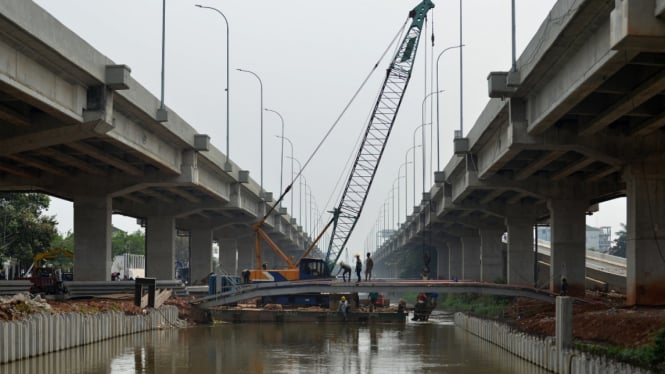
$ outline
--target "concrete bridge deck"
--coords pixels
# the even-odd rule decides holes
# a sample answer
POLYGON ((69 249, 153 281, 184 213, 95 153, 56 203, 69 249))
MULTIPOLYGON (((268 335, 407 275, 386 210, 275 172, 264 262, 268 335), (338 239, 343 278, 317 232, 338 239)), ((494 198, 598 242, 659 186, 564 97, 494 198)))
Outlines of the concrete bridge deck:
MULTIPOLYGON (((233 267, 234 249, 240 249, 240 268, 251 266, 253 239, 251 225, 268 212, 273 196, 249 177, 249 173, 210 144, 208 136, 197 131, 168 107, 160 108, 160 101, 132 78, 130 68, 106 57, 32 1, 10 0, 0 2, 0 191, 38 191, 74 202, 75 260, 76 280, 110 280, 112 213, 139 218, 146 227, 147 246, 146 275, 162 279, 174 279, 174 244, 177 230, 189 232, 192 248, 191 265, 193 281, 203 278, 212 270, 212 240, 222 242, 224 265, 233 267)), ((264 228, 287 253, 297 257, 311 240, 284 207, 278 207, 267 220, 264 228)), ((276 257, 267 257, 267 261, 277 261, 276 257)))
POLYGON ((583 295, 585 285, 585 216, 593 212, 595 204, 621 196, 627 197, 627 266, 626 287, 629 304, 665 305, 665 258, 662 248, 665 214, 657 208, 665 201, 665 130, 665 52, 665 26, 663 1, 612 1, 561 1, 557 2, 518 60, 514 70, 490 73, 488 80, 489 102, 471 129, 453 142, 455 154, 443 169, 435 173, 435 183, 405 222, 376 250, 375 259, 384 275, 390 276, 399 259, 407 255, 438 252, 438 276, 493 281, 506 273, 508 284, 527 283, 533 276, 534 225, 549 224, 552 229, 552 257, 549 278, 550 290, 557 291, 561 277, 567 277, 572 294, 583 295), (500 240, 504 232, 508 233, 507 249, 500 240))
MULTIPOLYGON (((550 291, 557 292, 560 277, 567 277, 572 295, 582 295, 585 287, 585 218, 596 203, 626 195, 628 240, 626 288, 629 304, 665 305, 664 211, 655 208, 665 203, 665 21, 665 6, 662 0, 578 1, 559 0, 511 71, 490 73, 488 80, 489 102, 469 132, 454 140, 455 156, 435 176, 435 182, 408 219, 375 253, 376 271, 390 273, 408 251, 437 252, 439 277, 494 281, 506 272, 508 284, 530 284, 533 278, 533 226, 538 223, 549 223, 552 228, 552 255, 549 276, 550 291), (505 261, 500 236, 508 231, 505 261)), ((160 108, 159 101, 131 77, 129 68, 104 56, 31 1, 11 0, 0 2, 0 191, 39 191, 74 201, 77 280, 104 280, 110 278, 111 214, 118 213, 141 218, 146 225, 147 247, 146 276, 172 280, 176 229, 190 232, 192 280, 205 278, 212 266, 211 249, 213 238, 223 243, 222 266, 233 266, 239 248, 239 268, 251 267, 252 223, 268 211, 270 196, 238 166, 209 144, 208 136, 199 133, 168 108, 160 108)), ((296 256, 310 239, 281 206, 270 216, 266 226, 282 246, 296 256)))

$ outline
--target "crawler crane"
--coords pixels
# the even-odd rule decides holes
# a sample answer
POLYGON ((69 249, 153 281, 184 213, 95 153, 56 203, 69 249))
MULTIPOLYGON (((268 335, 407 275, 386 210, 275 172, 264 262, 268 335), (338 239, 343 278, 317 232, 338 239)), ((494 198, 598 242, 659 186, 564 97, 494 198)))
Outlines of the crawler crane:
MULTIPOLYGON (((261 227, 274 207, 255 225, 257 265, 261 264, 260 244, 262 239, 287 263, 288 269, 257 269, 249 271, 249 281, 295 280, 316 277, 330 277, 335 266, 353 231, 360 216, 394 123, 411 76, 420 37, 427 14, 435 5, 429 0, 423 0, 408 14, 412 21, 386 72, 386 76, 366 128, 364 135, 338 206, 333 210, 333 217, 297 263, 293 263, 264 232, 261 227), (305 259, 326 230, 332 226, 332 232, 325 259, 305 259)), ((289 190, 289 185, 275 205, 276 206, 289 190)))

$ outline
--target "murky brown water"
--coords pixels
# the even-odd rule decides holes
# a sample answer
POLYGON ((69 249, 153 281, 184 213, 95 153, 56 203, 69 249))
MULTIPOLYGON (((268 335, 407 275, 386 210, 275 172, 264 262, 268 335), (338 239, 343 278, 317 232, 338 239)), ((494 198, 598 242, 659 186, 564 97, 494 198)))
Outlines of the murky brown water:
POLYGON ((0 366, 0 373, 149 373, 167 374, 172 373, 201 374, 206 373, 398 373, 490 373, 495 374, 508 373, 541 374, 546 372, 454 326, 449 318, 439 314, 427 323, 414 323, 409 321, 406 325, 380 325, 376 326, 293 324, 233 324, 175 330, 167 330, 129 336, 0 366))

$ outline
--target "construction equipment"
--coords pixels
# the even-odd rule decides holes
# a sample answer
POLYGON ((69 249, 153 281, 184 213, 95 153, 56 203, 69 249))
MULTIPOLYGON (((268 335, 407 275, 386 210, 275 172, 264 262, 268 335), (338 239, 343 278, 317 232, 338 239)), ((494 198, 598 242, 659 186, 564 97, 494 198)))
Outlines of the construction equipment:
POLYGON ((266 219, 292 187, 287 187, 273 207, 254 227, 256 234, 256 248, 257 264, 261 264, 261 238, 286 262, 288 269, 275 270, 259 269, 249 271, 249 281, 266 281, 277 280, 276 274, 282 280, 291 280, 302 279, 304 275, 300 265, 328 228, 332 226, 333 230, 325 259, 314 261, 324 267, 317 277, 330 277, 337 262, 360 216, 393 125, 411 75, 422 29, 427 13, 435 6, 430 0, 423 0, 408 14, 412 21, 387 70, 385 79, 371 115, 339 204, 333 212, 333 217, 298 262, 294 264, 277 246, 261 228, 266 219), (263 277, 267 274, 272 276, 263 277))
POLYGON ((65 249, 55 249, 37 253, 33 258, 33 263, 25 273, 24 279, 28 279, 32 282, 31 293, 40 293, 42 292, 50 294, 63 293, 64 291, 62 282, 65 280, 73 280, 73 276, 71 272, 64 272, 61 266, 43 266, 42 261, 50 260, 54 260, 65 257, 70 263, 74 256, 72 251, 65 249))
MULTIPOLYGON (((333 223, 336 218, 331 219, 319 235, 310 245, 298 261, 294 263, 291 260, 267 234, 261 227, 271 212, 269 212, 257 223, 253 227, 256 233, 256 264, 262 264, 261 255, 261 240, 263 239, 284 262, 288 267, 284 269, 268 269, 262 266, 261 269, 254 269, 243 271, 243 280, 245 283, 254 282, 265 282, 308 279, 325 278, 330 276, 326 264, 323 259, 318 259, 306 258, 316 245, 326 231, 333 223)), ((288 186, 285 193, 291 188, 288 186)))
POLYGON ((325 261, 328 267, 328 274, 332 272, 355 227, 363 208, 384 150, 407 86, 409 82, 424 21, 428 12, 435 5, 429 0, 424 0, 409 13, 412 22, 401 44, 388 69, 385 80, 371 116, 361 144, 340 202, 336 210, 337 219, 334 225, 325 261))
POLYGON ((411 321, 427 321, 431 314, 434 309, 436 308, 438 295, 437 293, 419 293, 416 302, 414 306, 414 314, 411 321))

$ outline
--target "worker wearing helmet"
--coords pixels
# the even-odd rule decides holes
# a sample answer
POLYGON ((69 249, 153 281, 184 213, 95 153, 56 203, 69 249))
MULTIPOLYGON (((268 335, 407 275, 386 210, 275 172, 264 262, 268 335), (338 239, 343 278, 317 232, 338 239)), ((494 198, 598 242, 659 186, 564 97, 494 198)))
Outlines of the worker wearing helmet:
POLYGON ((338 311, 341 311, 346 321, 348 313, 349 306, 348 302, 345 296, 341 296, 338 308, 338 311))

